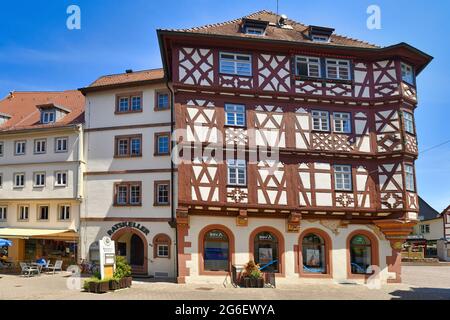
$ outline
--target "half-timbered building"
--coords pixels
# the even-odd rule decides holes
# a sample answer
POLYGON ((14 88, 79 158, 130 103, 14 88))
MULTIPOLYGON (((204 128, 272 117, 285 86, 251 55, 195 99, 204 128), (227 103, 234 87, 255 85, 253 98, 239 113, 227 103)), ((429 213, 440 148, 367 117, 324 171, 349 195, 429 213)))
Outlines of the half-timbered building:
POLYGON ((414 122, 414 111, 418 103, 415 79, 431 60, 430 56, 405 43, 382 47, 335 34, 332 28, 305 25, 267 11, 261 11, 236 20, 183 30, 157 30, 165 71, 174 92, 174 110, 178 163, 178 205, 177 212, 178 282, 222 281, 234 265, 242 265, 252 259, 277 275, 278 281, 298 281, 321 278, 362 281, 371 276, 379 277, 383 282, 400 282, 400 247, 417 220, 418 204, 415 179, 414 162, 418 155, 417 138, 414 122))

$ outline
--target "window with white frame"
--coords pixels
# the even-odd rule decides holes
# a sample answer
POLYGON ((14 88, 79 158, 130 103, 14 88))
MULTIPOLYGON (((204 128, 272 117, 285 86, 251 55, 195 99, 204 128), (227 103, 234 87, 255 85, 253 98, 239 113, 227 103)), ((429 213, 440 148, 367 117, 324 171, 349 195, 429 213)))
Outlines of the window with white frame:
POLYGON ((321 67, 320 58, 301 56, 297 56, 296 59, 296 75, 301 76, 309 77, 313 77, 317 78, 321 77, 321 67))
POLYGON ((220 53, 220 73, 237 75, 244 76, 252 76, 252 70, 251 55, 244 54, 226 53, 220 53))
POLYGON ((352 170, 350 165, 335 165, 334 167, 335 189, 338 191, 351 191, 352 189, 352 170))
POLYGON ((4 142, 0 141, 0 156, 1 158, 4 154, 4 142))
POLYGON ((155 181, 155 205, 168 205, 170 202, 170 198, 169 194, 170 190, 170 186, 169 181, 155 181))
POLYGON ((265 32, 264 28, 255 27, 251 27, 247 26, 245 29, 245 33, 247 34, 254 35, 264 35, 265 33, 265 32))
POLYGON ((312 39, 313 41, 318 42, 329 42, 330 38, 328 36, 314 35, 313 34, 312 39))
POLYGON ((142 96, 132 96, 131 99, 131 110, 134 111, 140 111, 142 110, 141 97, 142 96))
POLYGON ((312 113, 313 126, 313 130, 320 131, 330 131, 329 117, 329 113, 326 111, 313 110, 312 113))
POLYGON ((46 174, 43 172, 38 172, 34 173, 34 187, 43 187, 45 186, 45 182, 46 174))
POLYGON ((340 133, 351 133, 351 117, 350 113, 342 112, 334 112, 333 115, 334 131, 340 133))
POLYGON ((7 206, 0 206, 0 221, 6 221, 7 219, 7 206))
POLYGON ((24 155, 26 151, 26 141, 15 141, 15 155, 24 155))
POLYGON ((49 206, 47 205, 41 205, 39 206, 38 207, 38 220, 48 220, 49 218, 49 206))
POLYGON ((29 218, 29 206, 27 205, 19 205, 18 216, 18 220, 21 221, 27 221, 29 218))
POLYGON ((229 159, 231 160, 227 160, 228 184, 230 185, 243 186, 247 184, 246 177, 246 173, 247 165, 246 167, 246 162, 247 161, 238 159, 239 160, 229 159))
POLYGON ((67 152, 68 150, 68 138, 66 137, 57 137, 59 138, 55 138, 55 152, 59 153, 63 152, 67 152))
POLYGON ((117 188, 117 197, 116 204, 121 205, 125 205, 127 204, 128 194, 128 186, 126 185, 119 185, 117 188))
POLYGON ((169 93, 165 92, 158 92, 156 101, 157 103, 156 109, 159 110, 164 110, 169 109, 170 106, 169 93))
POLYGON ((63 220, 62 221, 66 220, 70 220, 70 205, 60 205, 59 208, 59 220, 63 220))
POLYGON ((34 153, 37 154, 45 154, 46 152, 46 139, 37 139, 35 140, 34 141, 34 153))
POLYGON ((246 109, 244 105, 230 104, 225 104, 225 124, 229 126, 237 126, 242 127, 246 125, 246 109))
POLYGON ((169 245, 167 244, 158 244, 157 247, 157 256, 162 258, 166 258, 169 257, 169 245))
POLYGON ((135 205, 137 205, 141 203, 141 186, 140 184, 138 185, 130 185, 130 204, 135 205))
POLYGON ((406 190, 414 192, 415 191, 414 174, 414 167, 411 165, 405 165, 405 176, 406 186, 406 190))
POLYGON ((326 68, 327 78, 331 79, 342 80, 350 80, 350 62, 349 60, 327 59, 326 60, 326 68))
POLYGON ((52 111, 43 111, 41 114, 41 122, 44 124, 54 123, 56 118, 56 115, 54 110, 52 111))
POLYGON ((16 173, 13 175, 14 179, 14 187, 17 188, 23 188, 25 185, 25 173, 16 173))
POLYGON ((425 234, 430 233, 430 225, 428 224, 422 224, 424 225, 420 225, 420 232, 421 234, 425 234))
POLYGON ((129 110, 129 97, 121 97, 119 98, 118 107, 118 112, 128 112, 129 110))
POLYGON ((415 132, 414 127, 414 121, 412 113, 411 113, 404 111, 403 113, 404 123, 404 127, 406 132, 412 134, 416 133, 415 132))
POLYGON ((413 68, 412 66, 405 63, 401 63, 401 67, 402 79, 403 81, 409 84, 414 85, 414 73, 413 68))
POLYGON ((63 187, 67 186, 67 172, 65 171, 59 171, 55 172, 55 186, 59 187, 63 187))

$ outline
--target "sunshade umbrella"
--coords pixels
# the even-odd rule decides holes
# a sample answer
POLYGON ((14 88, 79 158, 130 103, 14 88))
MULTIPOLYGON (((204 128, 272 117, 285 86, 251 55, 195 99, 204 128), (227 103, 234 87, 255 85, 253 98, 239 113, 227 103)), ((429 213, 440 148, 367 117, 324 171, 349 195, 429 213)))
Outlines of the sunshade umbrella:
POLYGON ((12 246, 12 242, 8 240, 4 239, 0 239, 0 247, 8 247, 12 246))

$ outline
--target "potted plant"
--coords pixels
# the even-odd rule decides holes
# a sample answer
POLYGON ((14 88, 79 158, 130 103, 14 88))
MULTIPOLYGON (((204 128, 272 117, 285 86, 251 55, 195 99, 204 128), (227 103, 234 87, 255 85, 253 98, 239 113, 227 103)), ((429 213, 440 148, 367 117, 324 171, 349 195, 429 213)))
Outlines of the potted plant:
MULTIPOLYGON (((131 272, 131 268, 124 257, 118 256, 116 258, 116 268, 114 274, 113 280, 112 281, 117 283, 119 288, 127 288, 131 287, 132 281, 131 272)), ((116 284, 112 284, 113 287, 116 284)))
POLYGON ((264 286, 264 279, 262 278, 262 274, 260 270, 258 265, 253 261, 249 261, 246 265, 244 269, 243 274, 241 278, 241 282, 243 287, 252 288, 263 288, 264 286))

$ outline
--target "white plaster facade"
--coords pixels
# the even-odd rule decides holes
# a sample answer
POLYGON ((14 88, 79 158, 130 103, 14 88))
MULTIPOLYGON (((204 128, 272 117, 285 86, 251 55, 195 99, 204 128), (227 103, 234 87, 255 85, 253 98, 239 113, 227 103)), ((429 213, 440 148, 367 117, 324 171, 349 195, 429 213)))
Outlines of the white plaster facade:
MULTIPOLYGON (((171 110, 155 111, 155 94, 160 91, 167 91, 166 85, 162 82, 157 84, 117 89, 109 89, 86 93, 86 138, 85 152, 88 164, 84 181, 84 187, 86 191, 86 199, 83 204, 81 218, 81 235, 80 239, 81 247, 80 258, 90 260, 89 248, 102 237, 110 235, 114 240, 115 234, 109 235, 108 231, 116 224, 122 222, 135 222, 148 229, 148 234, 135 230, 140 236, 144 237, 146 242, 145 255, 147 270, 141 273, 151 276, 168 277, 176 277, 176 269, 175 230, 169 224, 172 217, 172 205, 160 206, 154 203, 154 194, 155 181, 168 181, 172 180, 171 169, 171 156, 155 156, 155 133, 170 132, 171 110), (141 182, 141 206, 115 206, 114 201, 114 185, 121 182, 141 182), (142 156, 133 158, 115 158, 115 136, 136 135, 142 135, 141 146, 142 156), (142 99, 142 112, 119 114, 115 113, 117 95, 140 92, 142 99), (153 240, 157 234, 166 234, 170 239, 170 258, 154 257, 153 240)), ((127 258, 130 263, 130 243, 127 236, 121 236, 116 240, 125 241, 127 248, 127 258)), ((177 199, 175 193, 170 203, 174 205, 173 199, 177 199)), ((176 180, 170 186, 176 185, 176 180)))

